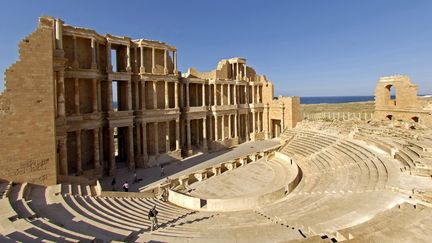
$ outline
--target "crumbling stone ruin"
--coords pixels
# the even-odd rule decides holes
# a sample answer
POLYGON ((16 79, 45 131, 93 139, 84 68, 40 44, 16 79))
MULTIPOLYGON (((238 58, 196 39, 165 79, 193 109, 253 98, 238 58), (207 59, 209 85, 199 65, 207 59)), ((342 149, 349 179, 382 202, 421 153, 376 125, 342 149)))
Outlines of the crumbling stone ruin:
POLYGON ((69 175, 80 175, 91 178, 103 175, 114 175, 117 167, 140 168, 157 165, 202 151, 214 151, 229 147, 251 140, 260 140, 276 137, 285 129, 294 127, 299 119, 299 97, 285 97, 274 101, 273 85, 263 76, 257 75, 254 68, 247 66, 245 58, 234 58, 220 61, 216 70, 206 73, 200 73, 192 69, 182 77, 177 68, 177 48, 162 42, 144 39, 133 40, 128 37, 98 34, 94 30, 66 25, 62 20, 49 17, 42 17, 35 32, 20 43, 20 60, 6 71, 6 90, 0 97, 0 131, 5 139, 1 143, 0 165, 5 166, 0 176, 13 181, 30 181, 41 184, 54 184, 59 181, 66 180, 69 175))
POLYGON ((413 84, 408 76, 394 75, 396 76, 381 77, 378 82, 375 91, 375 114, 374 119, 382 121, 400 121, 417 124, 428 127, 432 127, 432 105, 426 101, 422 100, 417 97, 417 86, 413 84), (395 97, 392 97, 391 93, 391 89, 395 89, 395 97))

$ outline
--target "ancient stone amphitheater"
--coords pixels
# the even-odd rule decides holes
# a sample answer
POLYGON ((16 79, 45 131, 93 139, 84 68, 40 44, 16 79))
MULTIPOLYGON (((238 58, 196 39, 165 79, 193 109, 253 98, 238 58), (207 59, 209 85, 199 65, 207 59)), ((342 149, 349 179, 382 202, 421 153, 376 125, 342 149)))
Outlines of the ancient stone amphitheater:
POLYGON ((299 97, 274 97, 274 86, 263 76, 257 75, 243 57, 220 61, 216 70, 201 73, 191 68, 184 77, 177 70, 176 48, 158 41, 98 34, 93 30, 66 25, 59 19, 41 17, 37 30, 20 43, 20 59, 6 71, 6 89, 0 96, 0 178, 8 178, 0 181, 0 242, 340 242, 431 242, 432 232, 432 101, 418 100, 416 86, 405 76, 393 76, 380 79, 376 91, 374 116, 341 113, 301 116, 299 97), (111 181, 115 175, 120 185, 133 176, 136 171, 143 181, 131 186, 130 193, 112 190, 111 181), (158 228, 152 232, 147 214, 154 205, 158 210, 158 228), (118 109, 113 108, 113 82, 118 84, 118 109), (165 165, 167 177, 158 174, 160 165, 165 165), (392 100, 391 89, 394 85, 398 98, 392 100), (116 58, 116 67, 113 71, 112 58, 116 58))
POLYGON ((2 182, 1 219, 0 230, 2 242, 78 241, 83 242, 104 241, 173 242, 334 242, 342 241, 361 242, 428 242, 432 233, 432 224, 430 163, 432 156, 432 140, 427 131, 414 132, 396 128, 388 128, 364 123, 351 126, 343 125, 339 122, 302 122, 295 129, 287 130, 280 138, 280 146, 219 164, 199 171, 191 172, 154 186, 156 190, 169 190, 169 201, 164 201, 147 193, 102 193, 99 185, 62 184, 49 187, 2 182), (226 182, 235 177, 245 177, 250 173, 261 180, 249 180, 238 186, 252 190, 254 197, 241 194, 236 197, 226 194, 218 199, 214 197, 223 194, 224 188, 213 191, 214 195, 202 188, 217 187, 219 178, 226 182), (150 231, 146 213, 155 204, 159 210, 159 229, 150 231), (258 187, 254 192, 250 187, 258 187))

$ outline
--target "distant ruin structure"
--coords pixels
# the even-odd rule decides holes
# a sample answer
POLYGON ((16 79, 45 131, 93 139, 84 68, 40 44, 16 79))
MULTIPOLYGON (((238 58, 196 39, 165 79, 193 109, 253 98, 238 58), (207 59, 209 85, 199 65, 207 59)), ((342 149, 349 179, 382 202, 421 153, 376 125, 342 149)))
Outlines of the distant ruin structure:
POLYGON ((432 127, 432 105, 425 100, 420 99, 417 95, 417 86, 412 82, 408 76, 396 75, 395 76, 381 77, 379 80, 375 90, 375 112, 374 117, 376 120, 387 121, 399 121, 417 123, 428 127, 432 127), (394 89, 394 97, 392 94, 392 89, 394 89))
POLYGON ((0 134, 3 138, 0 142, 0 177, 13 181, 50 185, 62 181, 72 174, 92 178, 104 175, 114 175, 118 167, 127 167, 132 170, 138 167, 148 167, 189 156, 199 151, 218 150, 251 140, 261 140, 278 136, 287 128, 292 128, 300 119, 300 97, 286 97, 274 99, 273 84, 263 76, 257 75, 254 68, 247 66, 245 58, 234 58, 220 61, 216 69, 205 74, 192 69, 182 76, 177 68, 177 48, 159 41, 99 34, 93 30, 66 25, 62 20, 41 16, 37 30, 20 43, 20 60, 7 69, 5 75, 5 91, 0 97, 0 134))

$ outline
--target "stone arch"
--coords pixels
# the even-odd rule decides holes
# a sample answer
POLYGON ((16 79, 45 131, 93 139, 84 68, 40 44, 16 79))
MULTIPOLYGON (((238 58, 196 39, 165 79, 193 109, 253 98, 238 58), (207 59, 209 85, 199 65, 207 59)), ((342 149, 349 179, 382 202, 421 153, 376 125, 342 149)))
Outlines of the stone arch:
POLYGON ((385 86, 385 102, 387 105, 396 106, 396 89, 395 85, 391 84, 389 84, 385 86), (392 99, 393 97, 391 96, 394 96, 394 99, 392 99))

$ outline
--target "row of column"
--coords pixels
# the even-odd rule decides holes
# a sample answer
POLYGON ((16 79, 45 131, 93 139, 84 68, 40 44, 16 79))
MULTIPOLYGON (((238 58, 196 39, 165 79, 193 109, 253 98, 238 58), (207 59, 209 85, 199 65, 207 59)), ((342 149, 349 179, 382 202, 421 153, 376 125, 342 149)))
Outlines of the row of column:
MULTIPOLYGON (((92 90, 91 88, 92 96, 92 113, 96 112, 101 111, 101 88, 100 81, 97 79, 92 79, 92 90)), ((74 113, 75 115, 79 115, 81 114, 80 109, 80 81, 78 78, 74 78, 74 113)), ((64 76, 62 76, 59 80, 59 86, 60 84, 59 91, 60 93, 58 102, 63 103, 61 108, 64 112, 65 93, 64 95, 64 76)), ((59 73, 60 75, 64 75, 64 71, 60 71, 59 73)))
POLYGON ((240 63, 232 63, 231 66, 231 72, 233 77, 232 78, 236 80, 247 80, 247 68, 246 64, 243 64, 243 67, 240 66, 240 63), (243 72, 240 70, 243 69, 243 72))
MULTIPOLYGON (((90 38, 91 44, 91 69, 97 69, 98 65, 98 58, 97 56, 99 52, 99 46, 95 39, 96 38, 90 38)), ((77 36, 73 35, 75 36, 72 36, 73 40, 73 58, 72 67, 76 69, 80 68, 79 63, 78 57, 77 36)), ((56 45, 57 49, 61 50, 63 49, 63 45, 62 38, 58 37, 57 36, 60 36, 62 34, 61 31, 61 27, 56 28, 56 29, 56 45)))
MULTIPOLYGON (((218 98, 218 90, 220 94, 220 105, 237 105, 237 103, 244 104, 237 99, 238 93, 243 92, 245 99, 245 104, 249 104, 249 96, 248 85, 218 84, 207 84, 208 90, 207 94, 211 97, 211 86, 213 85, 213 102, 209 101, 207 105, 213 104, 215 105, 219 105, 218 98), (227 104, 225 104, 224 95, 225 91, 224 90, 224 85, 227 85, 227 104), (231 101, 231 96, 233 92, 233 101, 231 101), (217 89, 218 85, 220 86, 220 90, 217 89), (233 87, 233 91, 231 91, 232 85, 233 87)), ((252 93, 252 103, 261 103, 261 90, 260 85, 251 85, 252 93)), ((186 83, 186 107, 190 107, 190 83, 186 83)), ((206 99, 205 84, 201 84, 201 89, 202 89, 201 93, 202 103, 201 101, 202 106, 206 106, 206 99)), ((196 87, 196 99, 197 99, 196 103, 197 105, 199 100, 198 93, 198 84, 196 87)))
MULTIPOLYGON (((145 47, 141 45, 140 48, 140 64, 141 62, 140 69, 140 73, 142 74, 146 73, 146 70, 144 64, 144 49, 145 47)), ((155 47, 151 47, 152 49, 152 74, 156 74, 156 70, 155 53, 156 49, 155 47)), ((168 54, 168 49, 163 49, 164 53, 164 74, 168 74, 167 60, 168 54)), ((174 68, 173 73, 176 74, 177 72, 177 52, 175 51, 173 51, 173 64, 174 68)))
MULTIPOLYGON (((59 149, 59 169, 61 175, 68 175, 68 170, 67 147, 67 136, 60 138, 58 145, 59 149)), ((100 135, 100 129, 96 128, 92 129, 93 133, 93 157, 94 169, 99 169, 101 165, 100 162, 100 142, 101 144, 100 135)), ((75 131, 76 143, 75 142, 76 148, 76 166, 77 174, 80 175, 83 173, 82 157, 81 134, 82 130, 75 131)))

